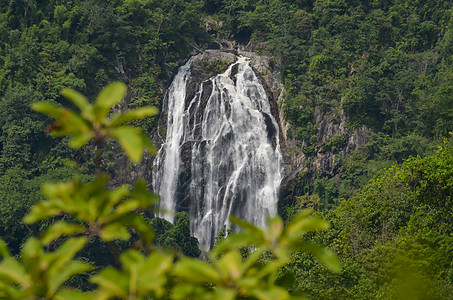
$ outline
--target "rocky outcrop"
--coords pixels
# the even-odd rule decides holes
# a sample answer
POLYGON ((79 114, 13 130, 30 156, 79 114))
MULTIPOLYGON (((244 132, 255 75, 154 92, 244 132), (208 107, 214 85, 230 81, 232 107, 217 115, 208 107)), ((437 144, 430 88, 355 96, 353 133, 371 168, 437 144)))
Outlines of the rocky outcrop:
MULTIPOLYGON (((287 162, 286 167, 287 171, 284 186, 296 178, 301 172, 310 172, 313 179, 317 175, 333 177, 338 174, 340 164, 342 159, 346 158, 369 141, 369 129, 364 126, 360 128, 352 130, 348 128, 347 118, 342 109, 337 111, 325 112, 315 111, 313 123, 317 131, 316 138, 317 136, 316 144, 314 148, 315 153, 308 155, 302 152, 305 145, 299 141, 289 138, 283 139, 286 143, 284 146, 284 155, 287 162)), ((292 130, 291 125, 287 124, 282 129, 286 138, 290 129, 292 130)))
MULTIPOLYGON (((260 226, 265 226, 267 216, 277 214, 277 209, 282 172, 282 159, 278 134, 278 124, 273 116, 265 88, 251 66, 249 58, 218 50, 210 50, 193 57, 179 70, 168 90, 168 111, 166 139, 155 160, 153 178, 153 187, 161 196, 159 207, 162 211, 174 211, 187 210, 190 216, 192 230, 203 246, 212 247, 216 235, 224 225, 230 227, 229 216, 234 215, 260 226)), ((159 215, 171 221, 172 215, 163 213, 159 215)))
MULTIPOLYGON (((279 125, 280 145, 285 164, 285 175, 282 185, 282 194, 286 194, 291 182, 298 178, 300 174, 309 172, 313 176, 325 174, 332 177, 339 172, 340 158, 348 157, 351 153, 363 146, 368 140, 368 129, 364 127, 352 130, 348 128, 346 115, 341 109, 335 108, 328 112, 315 110, 313 121, 317 131, 317 139, 314 153, 307 155, 303 153, 304 143, 292 138, 293 127, 286 121, 283 111, 285 94, 284 87, 280 80, 279 63, 274 61, 271 65, 272 58, 257 54, 256 50, 262 46, 252 44, 241 46, 229 41, 222 41, 212 45, 212 49, 194 55, 191 68, 191 79, 189 83, 189 91, 185 101, 190 101, 198 89, 200 84, 215 75, 226 70, 226 68, 237 60, 237 56, 241 55, 250 58, 250 64, 258 75, 265 89, 269 99, 272 113, 279 125)), ((136 178, 143 177, 151 183, 152 165, 152 156, 145 156, 144 161, 138 165, 133 165, 122 159, 116 160, 122 162, 114 171, 118 182, 132 182, 136 178)), ((159 129, 151 136, 154 143, 158 149, 165 139, 167 114, 166 99, 164 99, 159 118, 159 129)), ((209 88, 205 83, 204 89, 209 88)))
POLYGON ((367 143, 369 139, 369 129, 364 126, 360 128, 350 129, 348 125, 347 117, 341 108, 335 108, 327 112, 317 109, 314 114, 313 123, 317 131, 317 139, 315 147, 315 153, 309 156, 303 153, 302 149, 305 145, 299 141, 291 137, 290 133, 293 129, 291 125, 286 120, 284 114, 284 106, 285 90, 283 85, 280 80, 279 63, 273 63, 277 66, 270 69, 270 65, 271 58, 251 51, 255 46, 249 45, 245 47, 238 47, 237 54, 250 57, 252 66, 260 77, 268 93, 268 97, 271 103, 272 112, 280 127, 280 136, 281 150, 284 157, 285 167, 285 177, 282 183, 282 196, 288 192, 284 190, 290 189, 291 183, 301 175, 299 174, 308 172, 313 180, 316 175, 324 175, 332 177, 336 176, 339 172, 339 167, 342 159, 347 157, 367 143), (336 140, 340 145, 334 145, 336 140), (329 144, 332 149, 326 149, 329 144))

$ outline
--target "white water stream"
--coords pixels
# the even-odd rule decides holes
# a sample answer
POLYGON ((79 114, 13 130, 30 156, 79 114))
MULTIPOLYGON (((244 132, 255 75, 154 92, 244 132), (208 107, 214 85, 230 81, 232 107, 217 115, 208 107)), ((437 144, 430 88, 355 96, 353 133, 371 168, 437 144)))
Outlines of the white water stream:
POLYGON ((260 226, 264 226, 268 216, 276 216, 279 189, 282 176, 282 159, 279 148, 278 126, 270 111, 270 106, 264 89, 245 57, 239 57, 237 62, 232 65, 222 74, 215 76, 201 84, 193 99, 186 99, 192 59, 180 68, 171 85, 168 93, 168 115, 166 140, 159 152, 154 165, 153 183, 154 189, 161 197, 159 208, 163 211, 158 215, 172 222, 173 212, 184 209, 188 211, 191 219, 191 231, 199 240, 201 247, 210 248, 215 241, 215 237, 223 226, 229 227, 229 215, 234 215, 260 226))

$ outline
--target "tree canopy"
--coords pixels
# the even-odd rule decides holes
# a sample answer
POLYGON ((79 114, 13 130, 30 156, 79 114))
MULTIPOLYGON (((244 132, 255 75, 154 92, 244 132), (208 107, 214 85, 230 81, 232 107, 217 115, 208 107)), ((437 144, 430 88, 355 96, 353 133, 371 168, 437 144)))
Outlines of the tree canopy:
POLYGON ((452 143, 449 134, 453 126, 453 7, 450 1, 358 0, 45 0, 0 0, 0 236, 5 242, 0 245, 2 296, 23 299, 33 294, 58 299, 75 297, 79 291, 66 290, 66 286, 98 291, 105 298, 123 297, 133 289, 136 297, 163 297, 174 288, 174 298, 232 296, 263 298, 300 295, 324 299, 448 299, 453 283, 452 258, 452 143), (285 93, 279 109, 288 125, 288 138, 296 147, 290 151, 304 153, 306 169, 292 180, 280 204, 283 221, 275 218, 266 232, 236 219, 245 232, 238 236, 221 233, 210 263, 194 259, 200 255, 196 239, 190 236, 187 213, 179 212, 173 225, 142 208, 157 200, 143 181, 119 182, 119 171, 128 172, 137 161, 152 159, 141 151, 155 152, 148 137, 156 138, 166 132, 151 115, 163 108, 165 90, 177 68, 193 53, 225 39, 270 57, 270 68, 280 71, 285 93), (321 136, 319 119, 333 125, 344 121, 351 133, 366 128, 366 143, 357 150, 344 156, 347 141, 343 135, 321 136), (327 154, 335 158, 335 167, 328 174, 316 171, 314 157, 327 154), (306 221, 321 231, 301 233, 305 245, 284 229, 306 221), (330 253, 312 245, 324 245, 335 251, 343 270, 332 274, 324 265, 338 271, 330 253), (158 283, 154 286, 128 285, 137 274, 158 283), (87 200, 71 207, 60 208, 59 198, 76 200, 76 196, 87 200), (88 199, 115 207, 106 213, 88 199), (254 254, 247 248, 252 243, 266 245, 254 254), (307 208, 315 211, 315 216, 296 217, 307 208), (117 80, 124 84, 109 85, 110 92, 99 94, 104 86, 117 80), (156 273, 136 267, 143 265, 157 267, 156 273), (7 280, 4 271, 12 269, 17 276, 7 280), (42 273, 32 261, 50 267, 42 273), (169 246, 177 250, 154 251, 158 246, 169 246), (83 209, 97 211, 95 219, 83 209), (298 251, 283 252, 285 245, 298 251), (128 170, 118 170, 119 160, 128 170), (60 123, 52 123, 52 118, 60 118, 60 123), (330 228, 319 218, 329 220, 330 228), (187 279, 186 286, 176 279, 187 279), (195 271, 204 275, 192 278, 195 271), (278 251, 275 257, 267 251, 278 251), (28 214, 28 222, 20 221, 28 214))

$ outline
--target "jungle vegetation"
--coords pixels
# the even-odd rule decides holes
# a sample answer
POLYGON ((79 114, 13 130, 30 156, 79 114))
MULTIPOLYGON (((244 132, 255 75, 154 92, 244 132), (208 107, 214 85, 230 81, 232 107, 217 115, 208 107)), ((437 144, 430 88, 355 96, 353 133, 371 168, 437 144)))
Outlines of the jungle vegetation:
MULTIPOLYGON (((82 287, 87 290, 103 287, 102 274, 94 282, 87 279, 104 267, 116 269, 126 261, 129 267, 132 257, 137 260, 146 259, 126 250, 170 246, 187 256, 199 257, 196 241, 187 237, 187 215, 182 212, 174 225, 152 217, 149 211, 138 214, 146 223, 127 224, 122 236, 111 236, 104 241, 99 232, 84 241, 81 227, 75 240, 62 236, 47 237, 44 233, 56 220, 67 220, 60 215, 34 222, 21 222, 32 206, 42 202, 52 191, 39 188, 53 182, 73 182, 77 178, 77 185, 88 194, 91 185, 109 194, 115 192, 101 173, 109 173, 111 181, 115 175, 112 171, 122 143, 108 142, 96 148, 95 142, 82 143, 93 136, 80 136, 79 145, 67 136, 53 137, 52 118, 33 110, 32 103, 47 103, 55 107, 81 108, 60 92, 69 87, 94 100, 106 84, 120 80, 129 88, 115 111, 138 110, 153 106, 161 109, 163 94, 177 67, 194 51, 226 38, 242 44, 257 44, 257 51, 271 57, 274 68, 280 68, 287 93, 282 109, 291 126, 290 135, 299 142, 300 149, 308 158, 319 152, 337 154, 345 144, 344 137, 335 136, 321 146, 318 141, 315 117, 322 114, 338 122, 338 116, 344 111, 351 131, 365 126, 369 131, 369 142, 360 150, 341 160, 336 174, 299 174, 281 211, 284 223, 301 220, 297 216, 308 208, 316 214, 312 218, 327 220, 332 225, 326 230, 304 233, 304 241, 326 246, 335 252, 342 267, 342 272, 333 273, 306 252, 292 251, 287 261, 271 271, 269 282, 294 296, 302 294, 313 299, 448 299, 453 289, 452 189, 453 158, 452 136, 448 133, 453 130, 453 7, 450 1, 409 1, 409 0, 9 0, 0 2, 0 236, 9 250, 2 246, 3 263, 14 260, 25 263, 36 249, 44 257, 62 245, 69 245, 78 269, 84 275, 73 277, 64 287, 82 287), (128 226, 150 226, 154 228, 155 238, 140 236, 140 230, 128 226), (115 252, 109 242, 115 240, 115 252), (104 149, 101 159, 96 153, 104 149)), ((214 278, 204 279, 201 290, 197 283, 181 288, 181 299, 192 292, 206 293, 208 298, 214 278)), ((141 118, 132 123, 149 135, 156 132, 157 119, 141 118)), ((247 261, 247 251, 241 250, 241 259, 230 248, 220 249, 232 262, 247 261)), ((167 282, 152 291, 155 298, 176 285, 167 282)), ((145 187, 131 185, 124 197, 134 198, 145 187)), ((50 298, 58 295, 54 286, 41 295, 50 298)), ((152 259, 169 259, 165 253, 152 259)), ((258 265, 268 258, 255 258, 258 265)), ((18 289, 26 281, 11 285, 18 289)), ((138 161, 140 157, 132 155, 131 161, 138 161)))

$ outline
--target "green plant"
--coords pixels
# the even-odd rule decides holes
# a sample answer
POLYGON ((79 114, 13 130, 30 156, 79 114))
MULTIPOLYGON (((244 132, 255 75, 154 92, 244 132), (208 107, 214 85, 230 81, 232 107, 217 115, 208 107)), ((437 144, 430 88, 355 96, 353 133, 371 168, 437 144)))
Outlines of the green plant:
POLYGON ((226 71, 229 65, 230 64, 226 61, 220 60, 215 60, 215 61, 208 63, 205 66, 206 69, 214 74, 220 74, 226 71))
MULTIPOLYGON (((341 267, 332 252, 325 248, 305 241, 302 237, 308 232, 325 229, 330 225, 325 221, 311 216, 308 210, 295 217, 285 227, 281 217, 270 218, 266 229, 259 228, 250 223, 233 217, 231 221, 244 230, 230 235, 218 243, 212 251, 206 254, 207 261, 191 258, 155 247, 151 242, 154 236, 153 229, 142 215, 143 211, 152 209, 158 197, 147 189, 144 181, 139 181, 132 187, 125 185, 112 189, 106 188, 108 176, 100 174, 93 182, 85 183, 76 177, 66 182, 43 184, 43 192, 47 199, 36 203, 23 221, 29 225, 45 219, 57 220, 38 238, 32 237, 24 243, 20 260, 11 257, 4 242, 0 241, 0 298, 17 299, 195 299, 298 299, 277 283, 278 270, 290 261, 290 251, 302 251, 313 254, 328 268, 337 273, 341 267), (84 292, 73 288, 67 280, 96 268, 75 256, 92 239, 99 239, 110 245, 117 262, 90 277, 90 281, 98 286, 94 291, 84 292), (132 236, 140 237, 133 246, 121 253, 115 245, 117 241, 131 241, 132 236), (245 246, 253 250, 244 259, 241 251, 245 246)), ((82 95, 71 90, 64 90, 63 94, 80 109, 80 113, 43 102, 34 104, 34 108, 57 119, 52 128, 53 135, 71 135, 70 147, 80 147, 93 138, 97 147, 108 138, 118 141, 129 158, 135 162, 139 162, 145 149, 153 150, 148 139, 140 130, 123 124, 130 121, 153 115, 158 111, 154 108, 146 107, 124 113, 116 112, 109 118, 110 108, 121 101, 126 87, 118 82, 105 87, 94 104, 90 104, 82 95)), ((182 215, 182 225, 187 223, 182 215)))
POLYGON ((329 152, 337 153, 346 147, 347 143, 347 141, 345 137, 340 135, 334 135, 322 145, 321 150, 322 153, 329 152))
POLYGON ((108 138, 115 140, 121 145, 131 161, 136 162, 141 160, 144 149, 148 149, 153 154, 155 150, 148 137, 138 128, 125 125, 124 124, 134 120, 141 119, 155 115, 158 111, 156 107, 148 106, 143 107, 133 110, 129 110, 124 113, 118 111, 110 117, 107 116, 111 111, 112 107, 118 104, 124 97, 126 93, 126 85, 118 82, 109 85, 104 88, 98 96, 94 104, 89 103, 87 99, 81 94, 73 90, 67 88, 62 90, 62 94, 80 109, 80 113, 76 113, 72 109, 61 107, 45 102, 37 102, 32 104, 32 108, 37 111, 57 119, 48 129, 56 136, 72 136, 69 145, 74 148, 78 148, 86 144, 93 138, 96 143, 97 150, 101 150, 97 146, 108 138))

